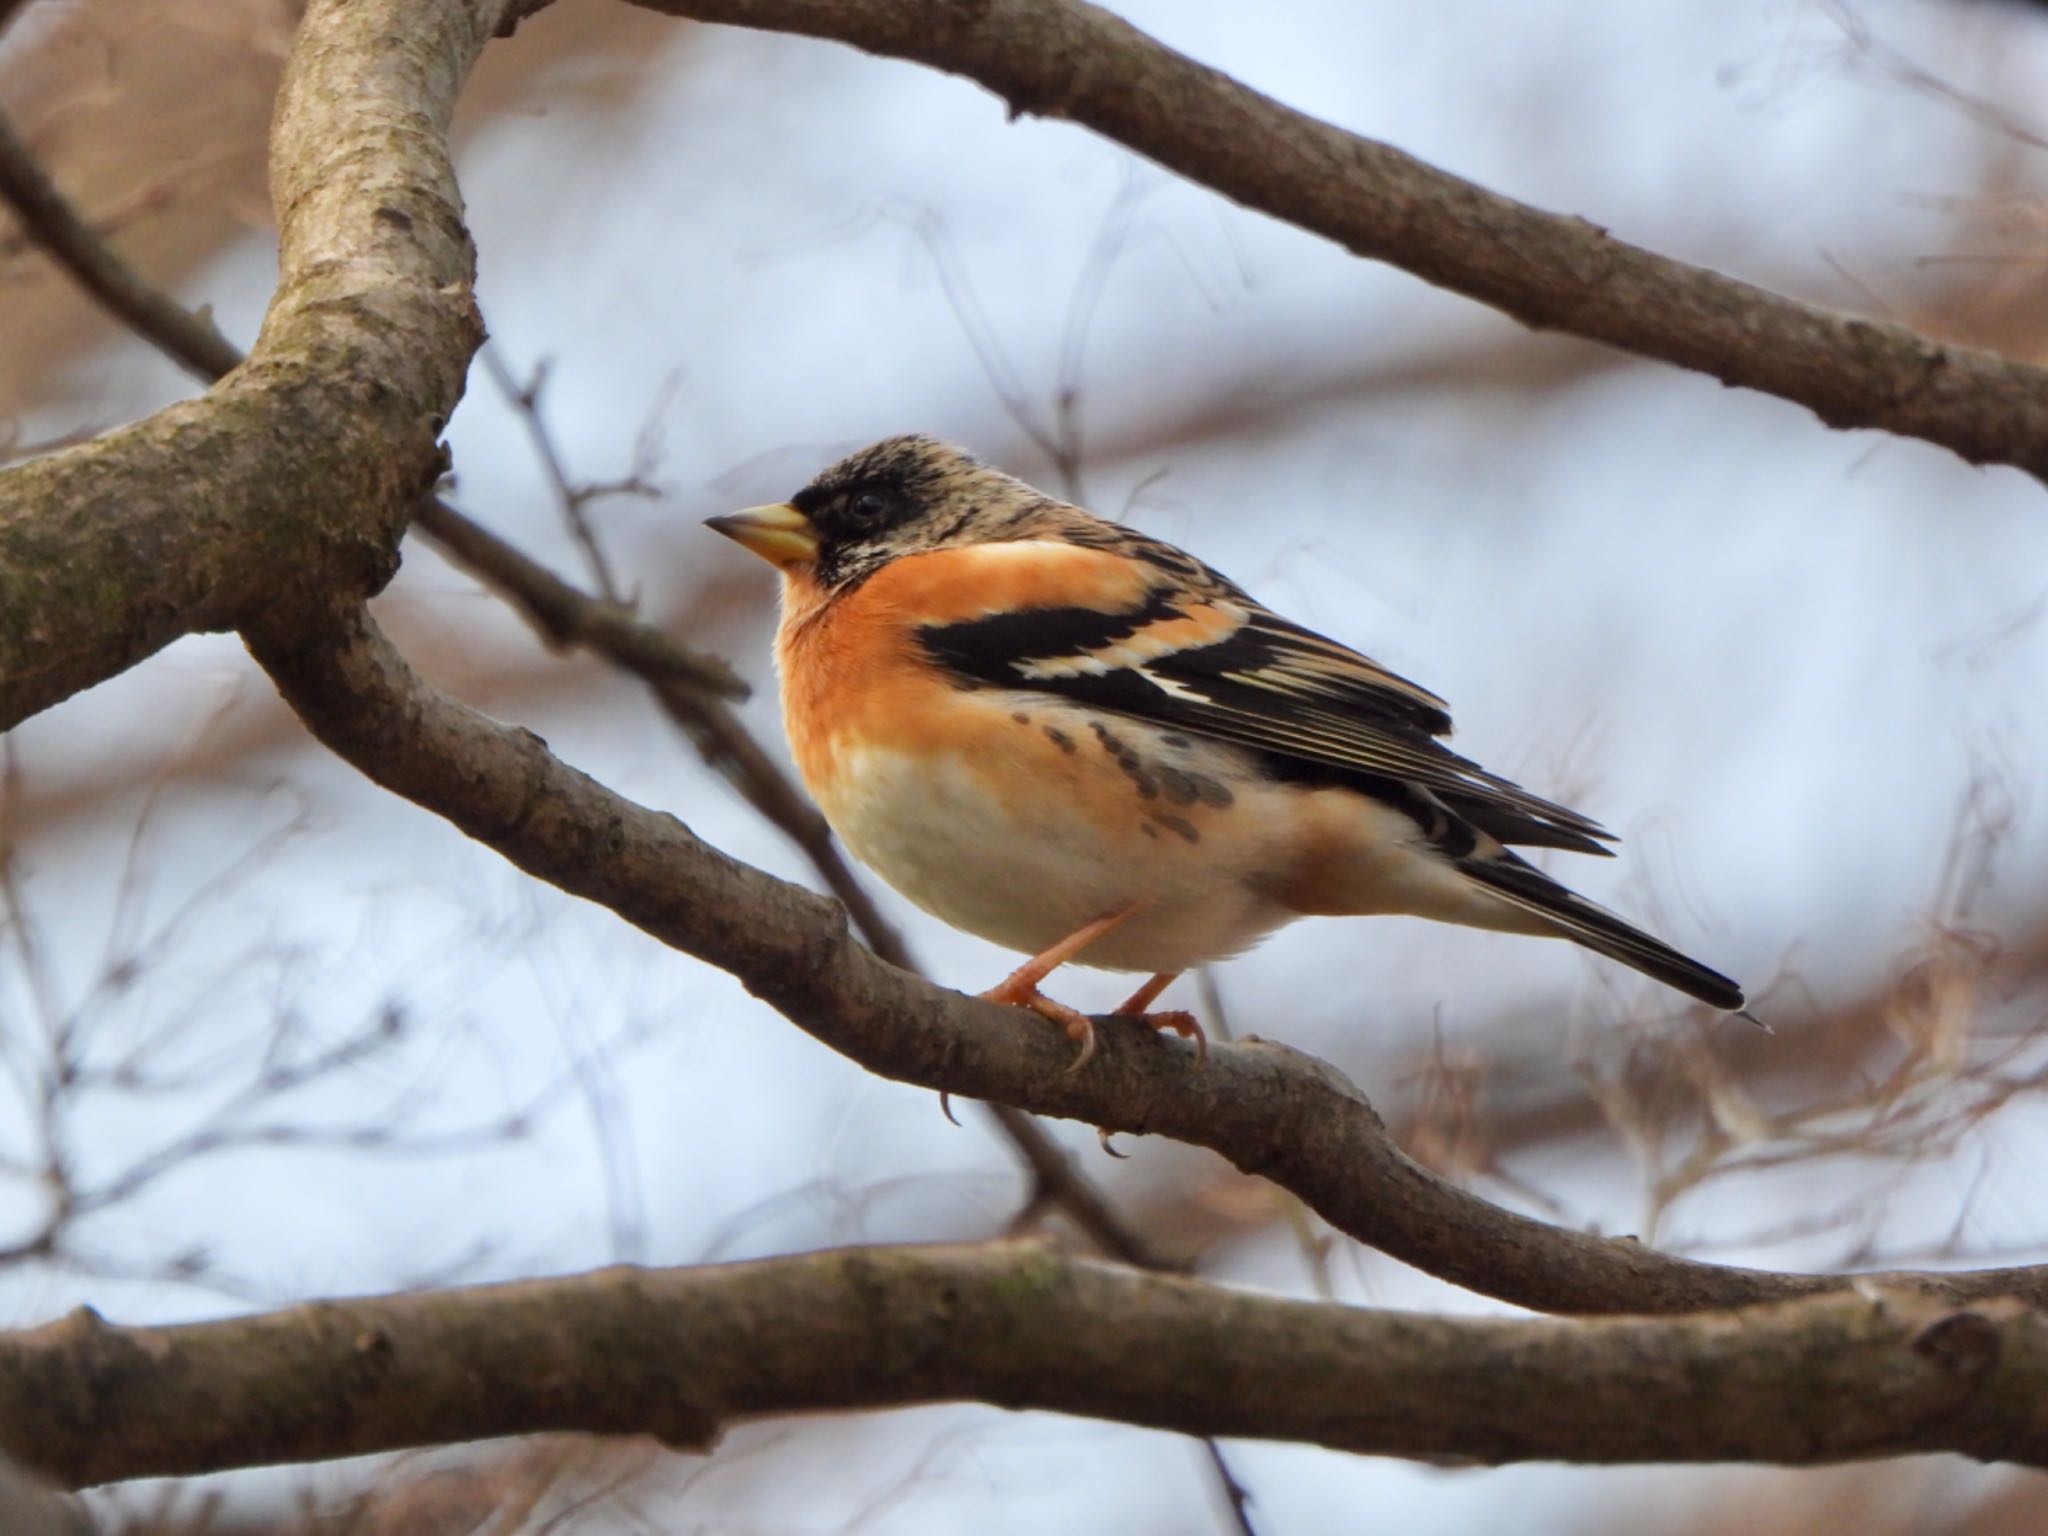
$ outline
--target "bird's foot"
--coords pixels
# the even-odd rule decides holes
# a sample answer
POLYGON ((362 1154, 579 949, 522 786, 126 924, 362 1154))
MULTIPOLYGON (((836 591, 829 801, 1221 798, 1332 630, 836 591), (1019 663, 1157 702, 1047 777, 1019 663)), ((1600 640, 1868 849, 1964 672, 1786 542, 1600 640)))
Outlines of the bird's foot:
POLYGON ((1027 966, 995 987, 978 995, 983 999, 1025 1008, 1054 1023, 1059 1024, 1080 1049, 1066 1071, 1077 1071, 1091 1060, 1096 1050, 1096 1032, 1092 1020, 1086 1015, 1039 992, 1033 980, 1023 973, 1031 968, 1027 966))
POLYGON ((1192 1014, 1184 1010, 1152 1011, 1150 1004, 1181 974, 1177 971, 1156 973, 1113 1011, 1119 1016, 1134 1018, 1158 1030, 1172 1030, 1190 1039, 1194 1044, 1198 1062, 1205 1062, 1207 1055, 1206 1035, 1192 1014))
POLYGON ((1208 1051, 1206 1034, 1192 1013, 1185 1010, 1167 1010, 1131 1015, 1156 1030, 1174 1032, 1192 1040, 1198 1064, 1206 1063, 1208 1051))

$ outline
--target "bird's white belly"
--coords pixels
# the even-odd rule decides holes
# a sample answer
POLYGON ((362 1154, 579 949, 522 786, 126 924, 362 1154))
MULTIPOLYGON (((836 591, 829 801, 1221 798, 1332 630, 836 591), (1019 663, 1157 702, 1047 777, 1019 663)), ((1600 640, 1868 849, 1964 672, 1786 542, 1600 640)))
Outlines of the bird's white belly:
MULTIPOLYGON (((1115 796, 1077 794, 1076 773, 1101 772, 1084 731, 1077 762, 1053 756, 1028 771, 989 776, 956 754, 904 755, 865 745, 843 757, 832 791, 820 799, 827 817, 852 852, 910 900, 952 925, 1021 952, 1036 953, 1108 912, 1136 902, 1138 913, 1079 955, 1078 963, 1116 970, 1175 971, 1240 951, 1294 915, 1259 891, 1266 867, 1281 851, 1267 829, 1278 828, 1277 807, 1263 803, 1274 789, 1252 778, 1232 778, 1229 807, 1190 806, 1185 816, 1129 791, 1127 806, 1115 796)), ((1143 742, 1146 727, 1119 727, 1143 742)))

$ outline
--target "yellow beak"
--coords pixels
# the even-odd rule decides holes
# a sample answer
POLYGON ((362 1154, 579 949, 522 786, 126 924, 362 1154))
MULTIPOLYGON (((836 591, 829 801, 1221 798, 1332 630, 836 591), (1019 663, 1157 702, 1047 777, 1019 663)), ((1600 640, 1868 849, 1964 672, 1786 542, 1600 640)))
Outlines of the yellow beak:
POLYGON ((707 525, 777 567, 816 560, 819 546, 817 531, 806 515, 792 505, 785 503, 748 508, 735 513, 708 519, 707 525))

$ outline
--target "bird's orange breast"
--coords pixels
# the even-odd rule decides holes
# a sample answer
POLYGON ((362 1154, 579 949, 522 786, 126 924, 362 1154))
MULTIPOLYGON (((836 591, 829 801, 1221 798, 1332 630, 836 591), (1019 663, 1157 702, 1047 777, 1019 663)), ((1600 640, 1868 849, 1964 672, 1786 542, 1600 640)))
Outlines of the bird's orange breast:
POLYGON ((923 651, 917 630, 1021 609, 1086 605, 1112 612, 1142 603, 1152 579, 1146 567, 1105 552, 1068 544, 1021 542, 934 550, 897 559, 842 596, 824 592, 803 572, 785 575, 782 618, 776 641, 785 727, 795 761, 814 797, 829 807, 849 755, 865 743, 885 742, 914 751, 976 755, 988 722, 923 651))

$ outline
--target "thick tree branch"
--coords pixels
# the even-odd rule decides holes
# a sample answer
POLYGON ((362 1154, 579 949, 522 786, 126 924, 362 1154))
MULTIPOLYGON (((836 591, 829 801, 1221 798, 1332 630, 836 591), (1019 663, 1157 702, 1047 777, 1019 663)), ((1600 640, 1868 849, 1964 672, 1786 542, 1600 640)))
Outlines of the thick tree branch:
MULTIPOLYGON (((471 296, 473 259, 444 145, 457 88, 502 14, 504 0, 321 0, 310 7, 283 84, 273 138, 273 192, 281 232, 280 283, 252 357, 200 399, 179 403, 134 426, 0 475, 0 729, 125 668, 186 632, 232 627, 254 609, 301 606, 330 591, 369 592, 387 578, 413 505, 440 472, 438 438, 482 333, 471 296)), ((30 218, 36 236, 56 248, 64 231, 30 218)), ((213 349, 187 361, 212 366, 226 360, 213 349)))
MULTIPOLYGON (((1673 1312, 1737 1306, 1849 1288, 1852 1279, 1735 1269, 1671 1258, 1626 1239, 1604 1239, 1509 1213, 1441 1179, 1403 1155, 1363 1095, 1325 1064, 1268 1041, 1219 1046, 1202 1067, 1186 1048, 1134 1023, 1103 1021, 1097 1057, 1084 1072, 1069 1072, 1066 1037, 1010 1009, 949 993, 879 960, 850 936, 841 908, 725 856, 673 818, 635 805, 554 758, 537 736, 480 715, 425 684, 359 610, 297 625, 274 622, 245 630, 251 649, 316 736, 374 780, 444 817, 533 876, 604 906, 671 946, 723 968, 819 1040, 883 1076, 1115 1129, 1157 1133, 1209 1148, 1296 1193, 1339 1230, 1456 1284, 1532 1308, 1563 1313, 1673 1312)), ((1956 1304, 2005 1295, 2048 1308, 2048 1268, 1887 1277, 1886 1282, 1956 1304)))
POLYGON ((2048 1320, 2013 1302, 1960 1311, 1919 1296, 1872 1290, 1722 1315, 1585 1322, 1437 1317, 1266 1297, 1060 1256, 1035 1243, 967 1247, 851 1249, 689 1270, 615 1269, 572 1278, 314 1304, 278 1313, 180 1327, 116 1329, 88 1311, 31 1333, 0 1337, 0 1443, 66 1485, 343 1456, 545 1430, 652 1434, 679 1448, 704 1449, 726 1425, 766 1415, 964 1400, 1085 1415, 1201 1435, 1293 1440, 1366 1453, 1508 1461, 1819 1463, 1933 1450, 2048 1467, 2048 1320))
POLYGON ((1902 326, 1814 306, 1629 245, 1584 219, 1546 213, 1448 174, 1396 149, 1297 112, 1176 51, 1084 0, 637 0, 667 14, 830 39, 965 76, 1003 97, 1012 112, 1072 120, 1240 203, 1492 306, 1533 327, 1565 331, 1802 404, 1833 428, 1879 428, 1945 447, 1972 464, 2007 464, 2048 480, 2048 370, 1928 338, 1902 326))

